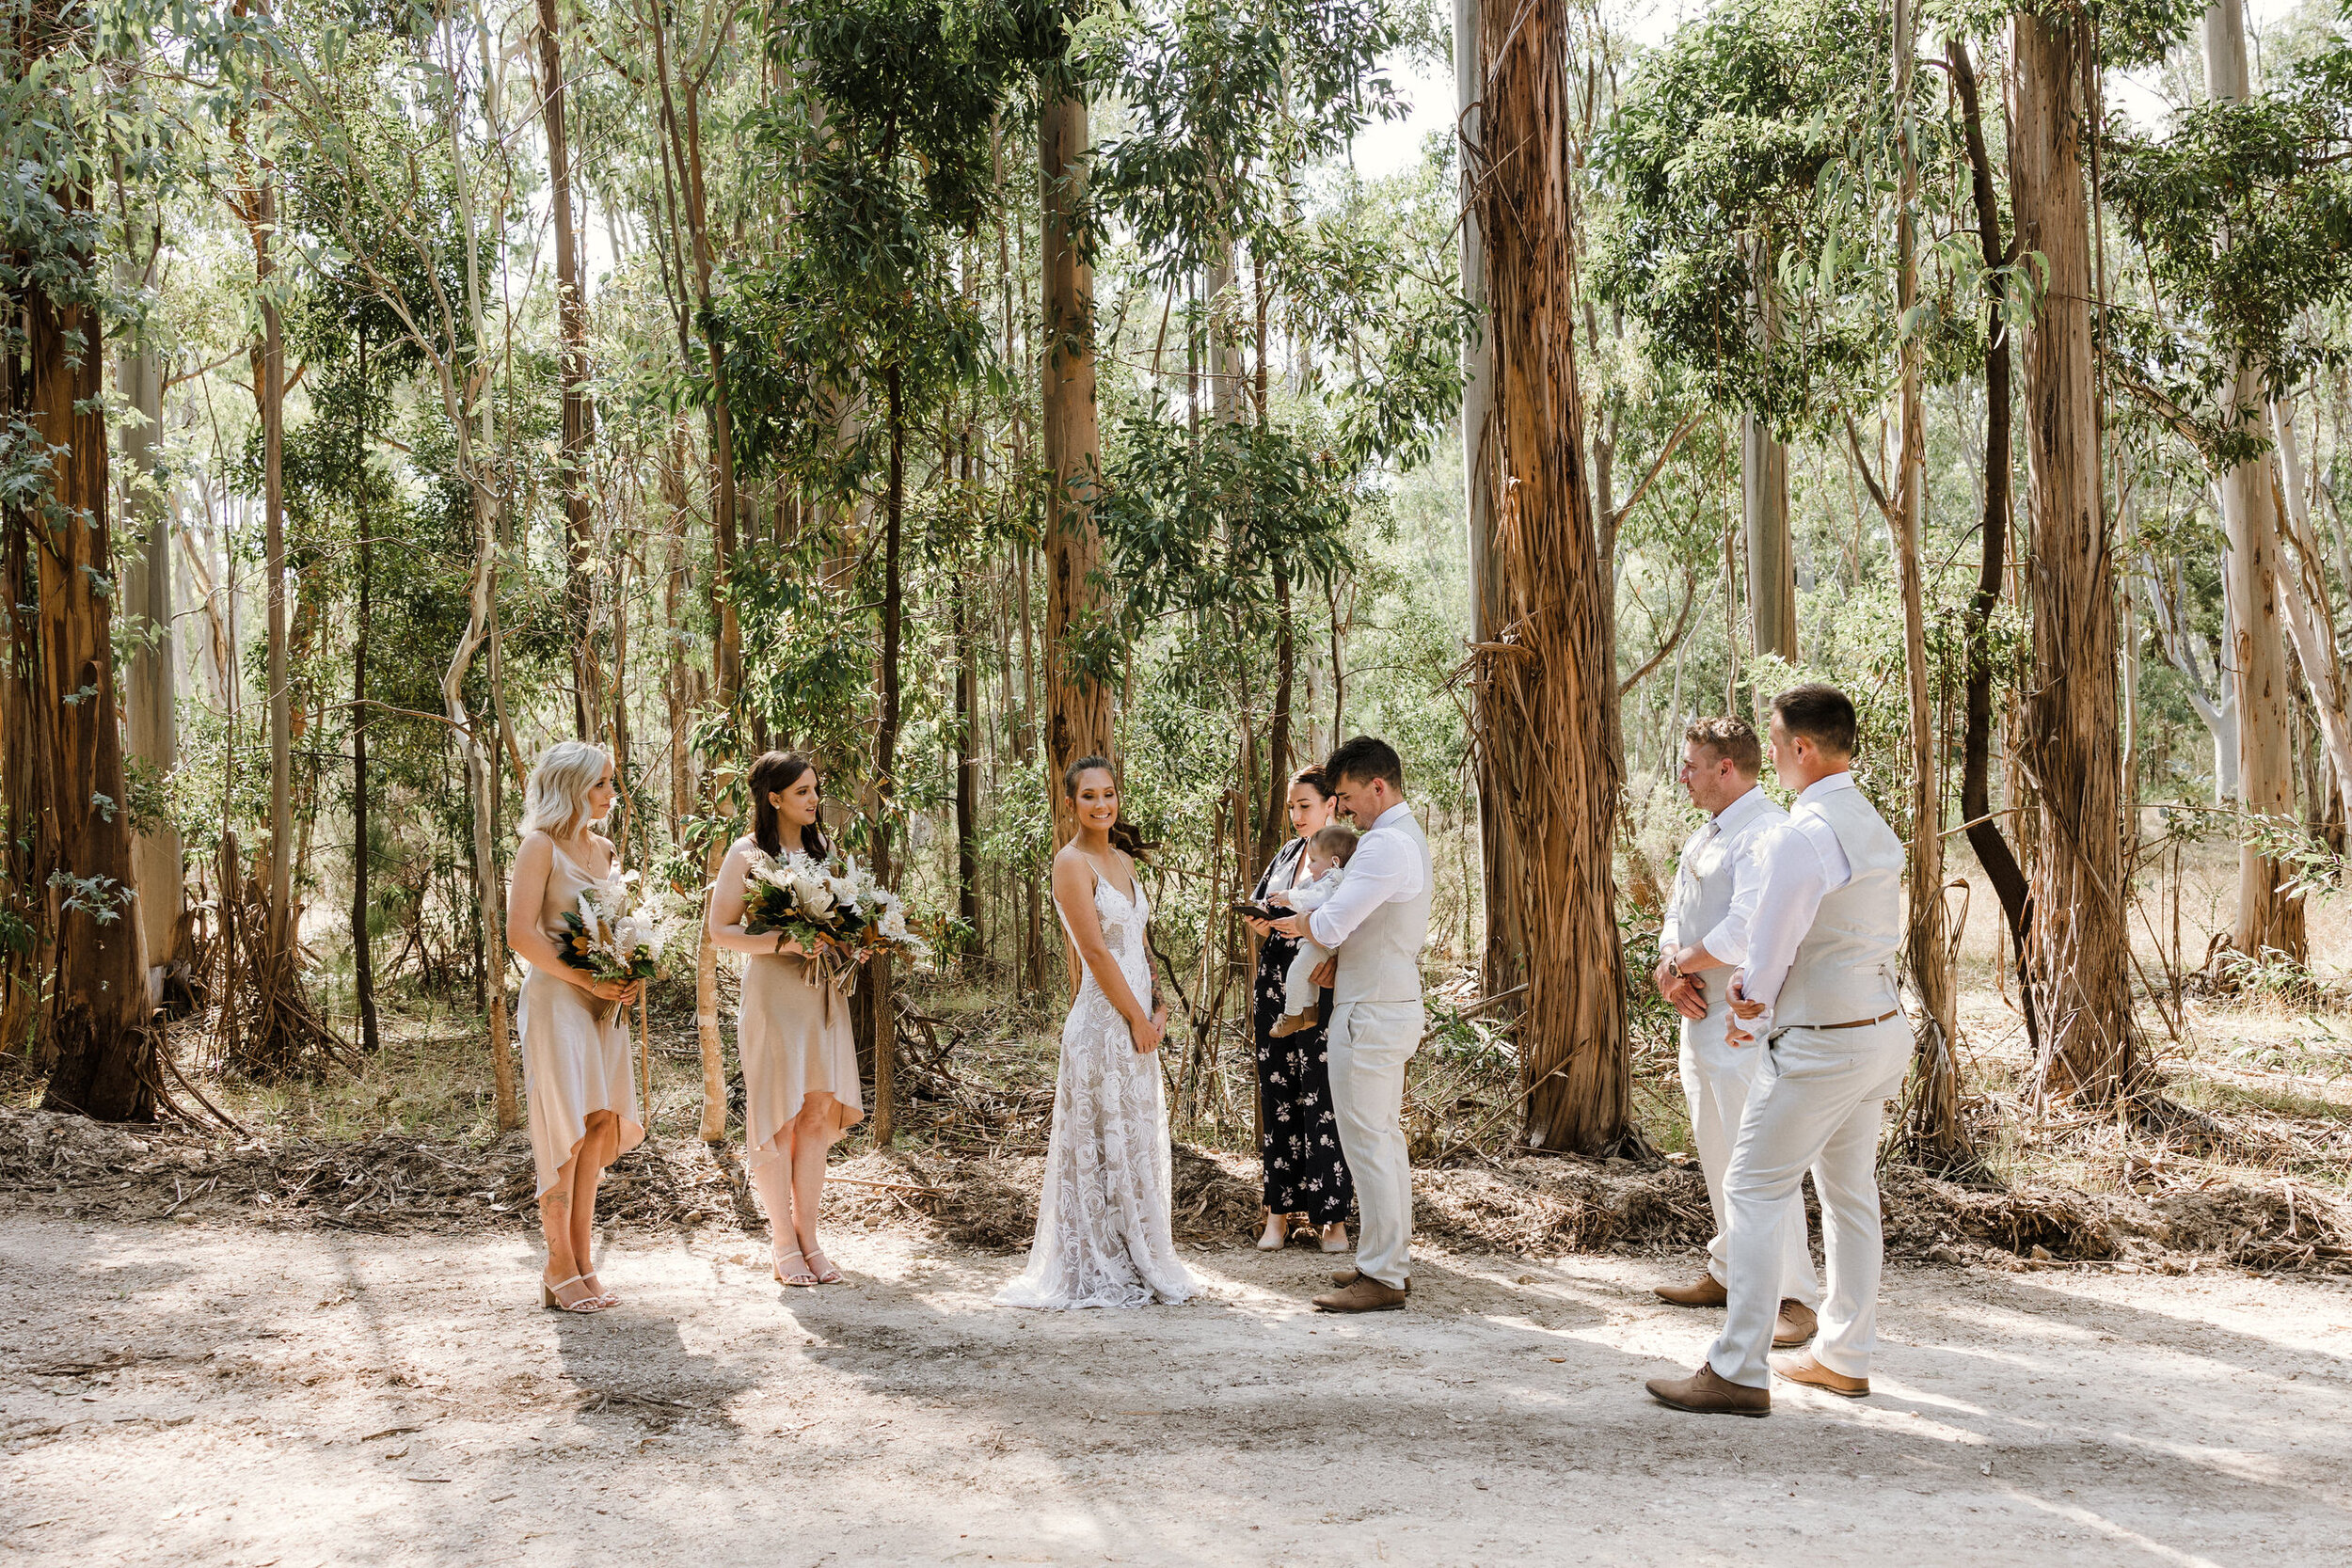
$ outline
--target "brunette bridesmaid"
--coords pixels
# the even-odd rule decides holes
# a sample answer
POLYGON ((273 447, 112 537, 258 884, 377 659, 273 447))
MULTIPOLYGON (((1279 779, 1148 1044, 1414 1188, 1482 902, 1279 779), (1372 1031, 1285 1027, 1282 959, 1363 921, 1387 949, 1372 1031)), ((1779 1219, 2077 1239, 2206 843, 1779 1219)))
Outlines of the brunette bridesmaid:
POLYGON ((737 1043, 744 1079, 747 1164, 771 1225, 773 1278, 784 1285, 804 1287, 839 1282, 842 1276, 818 1246, 818 1228, 828 1150, 863 1115, 859 1071, 847 997, 811 963, 802 942, 743 931, 744 880, 755 849, 774 856, 793 847, 821 861, 831 850, 819 825, 819 777, 810 762, 800 755, 771 752, 757 758, 749 776, 755 829, 730 847, 713 891, 708 919, 714 943, 744 955, 737 1043))
POLYGON ((603 1171, 615 1158, 643 1141, 625 1015, 641 987, 595 977, 561 960, 562 918, 585 889, 606 881, 618 867, 613 845, 598 833, 616 797, 612 758, 599 748, 580 741, 564 741, 543 752, 529 781, 508 903, 507 945, 529 963, 517 1016, 538 1199, 548 1256, 540 1294, 543 1307, 579 1313, 600 1312, 619 1301, 598 1282, 592 1257, 596 1198, 603 1171))

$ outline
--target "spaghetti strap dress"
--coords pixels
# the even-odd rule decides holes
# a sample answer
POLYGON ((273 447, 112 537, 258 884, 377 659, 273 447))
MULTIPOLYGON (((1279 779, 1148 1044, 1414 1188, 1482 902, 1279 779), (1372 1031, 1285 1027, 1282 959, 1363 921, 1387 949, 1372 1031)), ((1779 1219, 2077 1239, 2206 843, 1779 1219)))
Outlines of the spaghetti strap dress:
MULTIPOLYGON (((625 1009, 613 1006, 600 1014, 590 993, 532 964, 521 989, 517 1018, 538 1196, 555 1187, 560 1172, 584 1136, 589 1114, 611 1111, 618 1119, 618 1152, 630 1150, 644 1141, 625 1009)), ((560 947, 564 936, 563 913, 575 909, 581 892, 599 885, 558 845, 551 863, 539 914, 540 929, 560 947)))
POLYGON ((755 1169, 782 1157, 776 1140, 801 1112, 807 1095, 829 1092, 834 1101, 832 1131, 846 1129, 863 1117, 861 1081, 847 996, 829 979, 819 977, 799 955, 747 955, 744 961, 738 1017, 738 1048, 744 1082, 747 1162, 755 1169))

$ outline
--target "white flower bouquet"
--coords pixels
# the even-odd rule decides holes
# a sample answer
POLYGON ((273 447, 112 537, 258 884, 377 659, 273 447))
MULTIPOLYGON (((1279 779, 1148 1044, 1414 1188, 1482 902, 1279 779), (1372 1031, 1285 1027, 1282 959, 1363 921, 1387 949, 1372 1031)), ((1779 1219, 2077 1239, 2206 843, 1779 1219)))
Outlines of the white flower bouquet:
MULTIPOLYGON (((564 911, 560 955, 566 964, 602 979, 625 983, 655 979, 660 973, 660 952, 667 924, 659 899, 640 893, 638 872, 619 871, 582 890, 574 909, 564 911)), ((612 1004, 594 997, 589 1005, 600 1020, 609 1016, 612 1004)))
POLYGON ((848 958, 859 953, 892 952, 913 958, 927 956, 930 947, 911 929, 902 901, 852 857, 835 856, 821 862, 799 849, 773 857, 755 850, 745 881, 743 928, 750 934, 779 933, 798 942, 820 964, 827 955, 848 958))

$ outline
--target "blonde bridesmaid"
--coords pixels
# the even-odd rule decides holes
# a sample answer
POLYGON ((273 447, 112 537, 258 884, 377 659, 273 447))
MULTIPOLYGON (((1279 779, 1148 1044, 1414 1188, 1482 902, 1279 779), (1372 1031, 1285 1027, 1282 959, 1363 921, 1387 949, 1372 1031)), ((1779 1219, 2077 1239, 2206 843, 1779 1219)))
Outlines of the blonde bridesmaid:
POLYGON ((773 1278, 784 1285, 804 1287, 839 1282, 842 1276, 818 1246, 818 1229, 828 1149, 864 1115, 859 1072, 847 997, 813 968, 802 942, 743 931, 743 885, 755 850, 773 856, 796 848, 821 860, 831 851, 819 825, 819 778, 810 761, 798 755, 771 751, 757 759, 749 776, 755 831, 731 846, 714 887, 708 919, 714 943, 744 955, 737 1042, 744 1079, 747 1164, 771 1225, 773 1278))
POLYGON ((596 1197, 603 1172, 615 1158, 643 1142, 625 1009, 641 987, 598 978, 562 961, 563 917, 584 890, 608 880, 618 867, 614 846, 598 833, 616 797, 612 758, 597 746, 564 740, 541 754, 529 782, 508 902, 507 945, 530 965, 517 1008, 530 1125, 548 1259, 541 1288, 542 1306, 578 1313, 599 1312, 619 1303, 598 1281, 592 1257, 596 1197))

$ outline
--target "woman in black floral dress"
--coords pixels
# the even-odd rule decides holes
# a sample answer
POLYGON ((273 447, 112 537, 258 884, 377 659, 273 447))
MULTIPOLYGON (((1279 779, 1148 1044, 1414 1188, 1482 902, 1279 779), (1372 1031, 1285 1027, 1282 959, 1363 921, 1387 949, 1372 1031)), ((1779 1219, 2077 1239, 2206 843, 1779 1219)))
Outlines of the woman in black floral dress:
MULTIPOLYGON (((1325 1025, 1277 1038, 1270 1031, 1283 1015, 1284 976, 1297 947, 1294 939, 1276 934, 1262 921, 1249 926, 1263 939, 1253 991, 1253 1034, 1262 1116, 1261 1155, 1263 1171, 1263 1230, 1258 1244, 1268 1251, 1286 1244, 1294 1220, 1313 1227, 1325 1252, 1343 1252, 1348 1246, 1345 1223, 1354 1199, 1352 1182, 1340 1145, 1329 1090, 1325 1025)), ((1259 902, 1294 885, 1308 837, 1331 820, 1334 808, 1319 768, 1308 768, 1294 775, 1288 790, 1288 816, 1295 836, 1280 850, 1257 885, 1252 898, 1259 902)), ((1327 1021, 1328 993, 1322 999, 1327 1021)))

